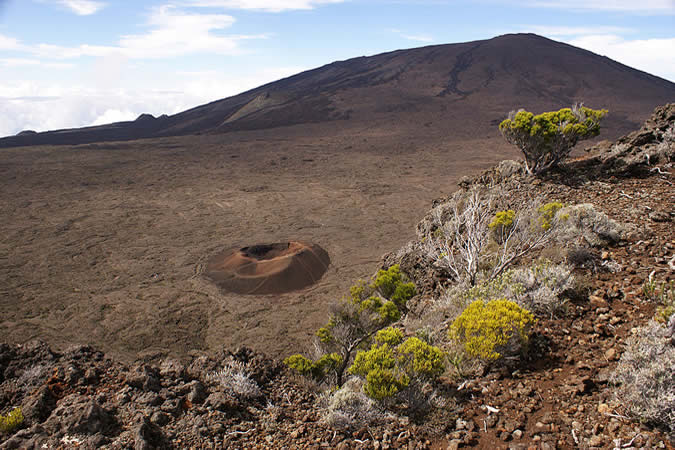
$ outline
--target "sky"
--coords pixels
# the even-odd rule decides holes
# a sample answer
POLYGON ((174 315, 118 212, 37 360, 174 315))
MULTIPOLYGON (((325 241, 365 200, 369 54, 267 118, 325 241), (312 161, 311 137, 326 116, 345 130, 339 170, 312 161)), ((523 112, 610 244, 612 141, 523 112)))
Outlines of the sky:
POLYGON ((675 0, 485 0, 473 1, 451 0, 0 0, 0 136, 12 135, 24 130, 44 131, 136 119, 141 113, 172 114, 245 91, 272 81, 339 60, 406 48, 487 39, 506 33, 531 32, 583 48, 669 80, 675 82, 675 0))

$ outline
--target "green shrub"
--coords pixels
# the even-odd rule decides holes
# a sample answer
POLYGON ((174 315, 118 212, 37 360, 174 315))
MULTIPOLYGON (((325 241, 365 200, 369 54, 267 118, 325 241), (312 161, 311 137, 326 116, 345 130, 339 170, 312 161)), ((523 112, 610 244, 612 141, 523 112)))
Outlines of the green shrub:
POLYGON ((551 202, 543 205, 537 210, 540 214, 539 221, 543 230, 548 230, 553 226, 553 221, 557 214, 564 206, 561 202, 551 202))
POLYGON ((327 324, 317 330, 319 349, 324 355, 315 362, 301 355, 294 355, 286 359, 287 365, 305 376, 310 376, 319 381, 323 381, 329 374, 338 386, 342 385, 344 372, 349 365, 356 351, 367 346, 377 331, 399 320, 406 309, 406 303, 417 293, 414 284, 406 280, 398 265, 394 265, 386 270, 380 270, 369 285, 360 280, 350 288, 350 296, 336 305, 327 324))
POLYGON ((499 299, 485 303, 481 300, 477 300, 470 304, 453 322, 449 331, 449 337, 453 340, 463 343, 466 353, 471 357, 487 361, 494 361, 507 354, 514 354, 520 351, 527 344, 530 331, 535 321, 533 314, 522 308, 515 303, 505 299, 499 299))
POLYGON ((10 412, 4 415, 0 415, 0 430, 4 433, 8 433, 12 432, 21 426, 24 421, 24 417, 21 408, 15 408, 10 412))
POLYGON ((600 128, 599 124, 602 118, 607 114, 607 110, 595 110, 585 107, 581 104, 577 104, 570 108, 564 108, 557 111, 547 112, 537 115, 524 110, 513 111, 509 114, 509 118, 500 123, 499 128, 506 141, 520 148, 525 157, 527 173, 540 174, 559 164, 563 159, 567 157, 578 141, 598 136, 600 128))
POLYGON ((401 331, 391 327, 377 332, 376 341, 368 351, 358 351, 349 373, 360 376, 365 378, 364 391, 368 396, 378 400, 382 400, 393 397, 403 390, 407 388, 413 379, 420 379, 433 380, 442 374, 445 368, 444 362, 445 354, 437 347, 432 346, 416 337, 411 337, 402 342, 403 336, 401 331))
POLYGON ((336 353, 322 355, 317 361, 313 361, 302 355, 298 354, 292 355, 283 360, 288 367, 297 371, 302 375, 313 378, 319 381, 323 379, 328 372, 336 370, 342 363, 342 357, 336 353))

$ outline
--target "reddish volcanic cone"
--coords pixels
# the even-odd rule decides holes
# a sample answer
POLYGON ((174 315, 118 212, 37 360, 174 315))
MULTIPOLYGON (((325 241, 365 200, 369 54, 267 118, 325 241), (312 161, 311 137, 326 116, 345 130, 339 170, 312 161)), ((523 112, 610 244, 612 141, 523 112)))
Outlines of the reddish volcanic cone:
POLYGON ((279 294, 301 289, 318 282, 325 272, 330 264, 330 259, 326 251, 318 245, 292 241, 290 242, 255 245, 238 249, 232 249, 221 252, 210 259, 207 264, 205 275, 221 288, 227 291, 243 294, 279 294))

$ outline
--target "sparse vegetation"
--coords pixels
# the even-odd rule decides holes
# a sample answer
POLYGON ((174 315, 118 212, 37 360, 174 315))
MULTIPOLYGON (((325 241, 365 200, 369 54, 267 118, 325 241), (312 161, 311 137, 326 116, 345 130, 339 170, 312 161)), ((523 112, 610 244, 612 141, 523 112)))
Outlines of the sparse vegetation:
POLYGON ((600 130, 600 121, 607 114, 607 110, 595 110, 585 107, 581 104, 576 104, 571 108, 564 108, 557 111, 547 112, 537 115, 524 110, 512 111, 507 119, 500 123, 499 128, 505 139, 510 143, 517 146, 524 153, 527 173, 539 175, 556 166, 570 154, 574 146, 581 140, 589 139, 598 135, 600 130))
POLYGON ((16 408, 4 415, 0 415, 0 431, 4 433, 10 433, 16 430, 22 425, 24 421, 24 417, 21 408, 16 408))

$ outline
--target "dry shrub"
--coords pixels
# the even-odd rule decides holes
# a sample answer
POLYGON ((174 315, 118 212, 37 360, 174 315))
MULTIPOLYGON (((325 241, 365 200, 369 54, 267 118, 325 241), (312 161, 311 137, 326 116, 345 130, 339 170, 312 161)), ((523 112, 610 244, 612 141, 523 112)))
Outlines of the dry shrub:
POLYGON ((232 359, 228 359, 223 364, 223 369, 208 375, 208 381, 217 384, 225 390, 240 398, 254 398, 260 396, 261 392, 257 383, 250 377, 246 365, 239 361, 232 359))
POLYGON ((620 241, 624 232, 624 228, 601 211, 596 210, 592 204, 580 204, 565 207, 558 213, 558 217, 562 218, 558 232, 558 240, 562 242, 577 242, 581 240, 589 245, 593 247, 604 247, 616 243, 620 241))
POLYGON ((616 395, 619 400, 636 419, 659 426, 672 433, 675 432, 675 368, 675 346, 670 338, 668 330, 656 322, 651 321, 628 340, 626 349, 609 381, 617 385, 616 395))
POLYGON ((350 378, 341 388, 331 393, 327 393, 321 396, 319 400, 320 404, 324 409, 323 421, 330 427, 335 429, 350 430, 358 429, 376 422, 380 421, 385 418, 385 414, 381 411, 376 402, 366 395, 363 391, 363 381, 357 378, 350 378))

